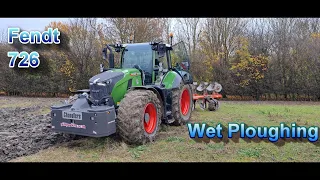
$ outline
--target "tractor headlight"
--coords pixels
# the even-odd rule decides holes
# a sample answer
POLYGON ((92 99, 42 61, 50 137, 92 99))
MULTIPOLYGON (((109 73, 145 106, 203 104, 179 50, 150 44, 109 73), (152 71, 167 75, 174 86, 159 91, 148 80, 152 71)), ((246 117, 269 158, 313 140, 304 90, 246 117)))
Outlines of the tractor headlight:
POLYGON ((102 86, 106 86, 106 84, 104 83, 97 83, 97 85, 102 86))
POLYGON ((113 81, 110 79, 106 81, 106 84, 109 84, 113 81))

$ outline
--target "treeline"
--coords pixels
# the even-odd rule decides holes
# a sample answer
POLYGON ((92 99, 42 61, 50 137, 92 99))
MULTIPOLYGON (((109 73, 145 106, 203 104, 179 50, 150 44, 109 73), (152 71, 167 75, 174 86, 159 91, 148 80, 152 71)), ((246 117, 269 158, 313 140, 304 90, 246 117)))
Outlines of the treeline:
MULTIPOLYGON (((61 45, 22 45, 15 43, 10 46, 3 43, 0 47, 0 90, 13 95, 45 95, 56 96, 62 94, 68 94, 71 90, 88 88, 88 79, 99 72, 99 65, 102 61, 102 44, 119 42, 128 43, 130 35, 134 42, 147 42, 155 40, 162 40, 169 43, 169 33, 174 32, 174 43, 184 41, 191 59, 191 71, 196 81, 216 81, 222 84, 223 88, 222 94, 226 97, 237 99, 284 100, 320 100, 320 18, 314 18, 107 18, 103 19, 85 18, 77 18, 64 23, 58 22, 53 22, 46 27, 58 27, 61 32, 61 45), (36 69, 12 69, 8 67, 9 59, 7 55, 8 50, 28 51, 37 50, 40 54, 41 65, 36 69)), ((6 31, 0 38, 6 40, 6 31)), ((119 61, 115 61, 118 66, 119 61)))

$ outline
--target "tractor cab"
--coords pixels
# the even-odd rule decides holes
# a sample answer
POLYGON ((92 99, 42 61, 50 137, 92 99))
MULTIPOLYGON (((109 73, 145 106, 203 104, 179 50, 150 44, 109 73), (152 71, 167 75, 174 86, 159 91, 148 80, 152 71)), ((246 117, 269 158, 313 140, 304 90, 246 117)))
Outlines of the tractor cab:
POLYGON ((159 78, 161 74, 167 72, 169 68, 171 68, 170 50, 173 49, 168 45, 156 43, 150 42, 152 43, 144 43, 126 44, 122 45, 121 55, 120 59, 121 64, 121 68, 134 68, 138 69, 141 73, 143 77, 143 84, 146 85, 154 84, 159 78), (160 45, 162 49, 160 49, 160 45))
MULTIPOLYGON (((191 77, 186 77, 188 73, 190 65, 190 62, 185 49, 181 48, 182 43, 182 42, 175 45, 176 49, 173 49, 170 44, 165 44, 158 42, 152 42, 148 43, 133 43, 123 44, 107 45, 107 48, 104 49, 110 49, 109 58, 109 68, 103 70, 108 70, 114 66, 113 54, 110 47, 113 47, 117 53, 120 53, 120 68, 123 69, 130 68, 134 68, 138 69, 141 73, 143 85, 158 84, 160 83, 166 73, 170 70, 176 70, 183 77, 189 78, 191 77), (174 63, 172 63, 172 58, 174 58, 174 63)), ((107 56, 106 51, 104 51, 105 57, 107 56)))
MULTIPOLYGON (((114 68, 114 56, 111 47, 115 48, 115 52, 120 53, 120 68, 134 68, 138 69, 141 73, 143 81, 142 85, 159 84, 166 73, 170 70, 174 70, 180 74, 186 82, 192 83, 192 78, 189 73, 190 67, 190 60, 183 42, 180 42, 174 45, 159 43, 161 42, 151 42, 149 43, 134 43, 109 45, 103 50, 105 59, 107 55, 107 48, 110 52, 108 56, 109 56, 109 68, 107 69, 101 68, 104 70, 109 70, 110 68, 114 68)), ((100 66, 103 67, 103 65, 100 66)))

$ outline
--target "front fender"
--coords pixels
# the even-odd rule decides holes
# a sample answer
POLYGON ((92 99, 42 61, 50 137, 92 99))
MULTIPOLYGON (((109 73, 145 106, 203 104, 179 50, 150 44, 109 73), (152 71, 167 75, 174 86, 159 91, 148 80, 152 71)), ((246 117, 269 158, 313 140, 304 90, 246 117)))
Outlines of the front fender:
POLYGON ((158 98, 161 102, 162 104, 163 100, 162 93, 160 92, 161 90, 152 86, 133 86, 129 88, 128 91, 132 90, 141 89, 150 90, 154 92, 157 96, 158 98))
MULTIPOLYGON (((161 110, 163 113, 165 105, 164 102, 164 98, 165 98, 160 88, 152 86, 133 86, 129 88, 128 91, 140 89, 149 90, 153 91, 157 96, 160 101, 161 105, 161 110)), ((165 116, 165 114, 162 114, 162 116, 165 116)))

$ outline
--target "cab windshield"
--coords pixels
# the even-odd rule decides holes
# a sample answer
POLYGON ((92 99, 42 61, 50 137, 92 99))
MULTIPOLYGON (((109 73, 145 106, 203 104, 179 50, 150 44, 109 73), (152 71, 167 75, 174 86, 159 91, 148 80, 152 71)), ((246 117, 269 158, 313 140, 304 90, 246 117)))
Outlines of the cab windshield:
POLYGON ((134 45, 129 45, 124 49, 122 57, 122 68, 133 68, 135 64, 136 65, 139 65, 142 70, 146 72, 152 73, 153 61, 153 55, 151 47, 149 44, 132 44, 134 45))

